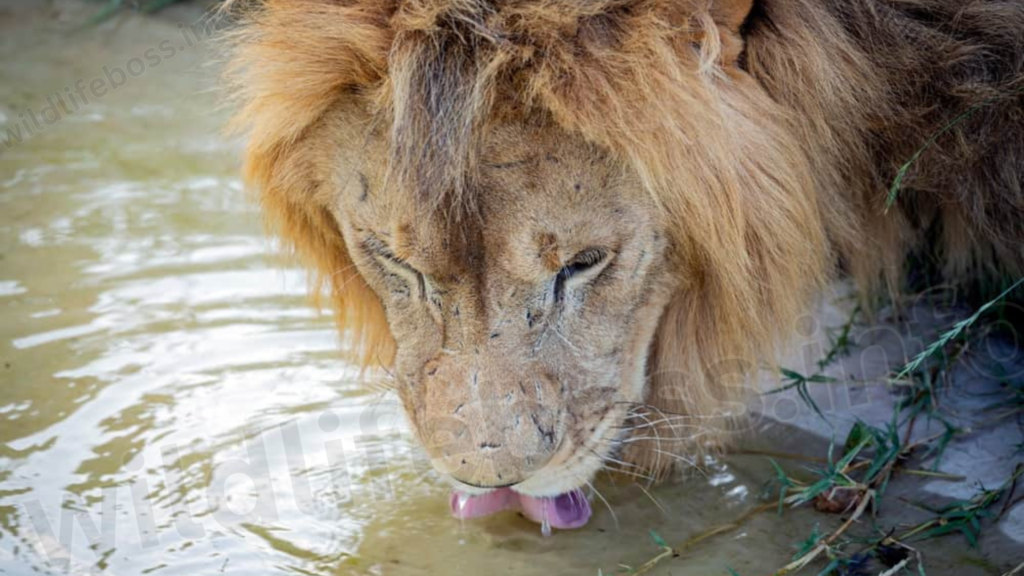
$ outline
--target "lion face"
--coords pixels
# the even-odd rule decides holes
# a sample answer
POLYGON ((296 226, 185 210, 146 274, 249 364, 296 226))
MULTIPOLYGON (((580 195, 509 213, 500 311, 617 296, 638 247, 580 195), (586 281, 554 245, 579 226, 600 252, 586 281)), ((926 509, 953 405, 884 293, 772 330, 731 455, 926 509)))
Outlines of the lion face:
POLYGON ((386 138, 376 134, 363 149, 341 151, 333 211, 354 265, 382 303, 397 349, 393 371, 396 386, 414 430, 437 468, 466 492, 509 486, 532 497, 562 494, 586 482, 615 444, 626 412, 643 398, 646 360, 654 330, 675 282, 665 261, 668 245, 657 211, 635 176, 599 149, 555 127, 509 124, 494 127, 485 141, 474 192, 477 204, 472 213, 453 220, 441 208, 425 212, 412 191, 387 184, 386 138))
POLYGON ((548 518, 553 505, 557 527, 575 527, 584 515, 576 492, 607 462, 644 477, 660 477, 685 455, 719 443, 722 417, 742 412, 735 383, 770 355, 827 270, 828 251, 823 214, 844 214, 834 197, 820 200, 800 120, 747 71, 791 65, 743 37, 751 0, 458 1, 446 0, 263 0, 239 35, 231 72, 242 106, 234 125, 247 131, 245 178, 257 190, 268 222, 329 290, 341 330, 365 367, 381 366, 391 375, 414 430, 438 469, 474 500, 463 518, 518 505, 531 519, 548 518))

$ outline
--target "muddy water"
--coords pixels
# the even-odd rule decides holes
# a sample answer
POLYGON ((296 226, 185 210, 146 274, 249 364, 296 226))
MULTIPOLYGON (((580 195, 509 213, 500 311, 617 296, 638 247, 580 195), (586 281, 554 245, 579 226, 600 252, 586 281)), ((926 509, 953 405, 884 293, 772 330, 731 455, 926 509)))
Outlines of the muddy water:
MULTIPOLYGON (((728 521, 757 505, 770 469, 763 457, 729 457, 683 483, 645 490, 626 479, 599 478, 594 520, 585 529, 542 538, 538 527, 512 514, 463 524, 448 517, 446 489, 430 471, 404 431, 392 397, 362 383, 341 358, 331 321, 306 305, 304 275, 270 256, 275 248, 262 234, 257 214, 236 179, 238 146, 217 136, 225 114, 218 95, 209 91, 208 47, 198 42, 11 148, 0 152, 0 573, 149 574, 616 574, 658 555, 651 531, 673 544, 728 521)), ((156 19, 129 16, 87 34, 63 32, 85 16, 77 4, 0 6, 0 126, 16 125, 27 107, 39 111, 48 96, 81 78, 89 82, 166 40, 184 46, 177 23, 196 16, 184 10, 156 19)), ((653 574, 766 574, 788 562, 816 523, 827 530, 835 519, 797 510, 780 519, 770 512, 655 567, 653 574)))

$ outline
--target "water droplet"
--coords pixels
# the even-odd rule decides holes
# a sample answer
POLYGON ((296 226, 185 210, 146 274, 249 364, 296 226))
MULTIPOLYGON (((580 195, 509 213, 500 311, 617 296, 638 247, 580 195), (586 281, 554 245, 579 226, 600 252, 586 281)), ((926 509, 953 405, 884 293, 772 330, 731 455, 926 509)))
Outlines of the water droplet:
POLYGON ((541 532, 544 537, 550 537, 552 533, 551 527, 548 515, 549 507, 552 501, 548 498, 544 498, 542 501, 542 515, 541 532))

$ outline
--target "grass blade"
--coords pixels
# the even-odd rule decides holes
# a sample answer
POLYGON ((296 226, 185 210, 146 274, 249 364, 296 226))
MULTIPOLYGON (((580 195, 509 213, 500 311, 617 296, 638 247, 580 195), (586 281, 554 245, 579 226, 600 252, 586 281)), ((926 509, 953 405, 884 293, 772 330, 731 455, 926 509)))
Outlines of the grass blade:
POLYGON ((1022 285, 1024 285, 1024 277, 1022 277, 994 299, 979 307, 972 316, 957 323, 937 340, 930 345, 903 368, 895 379, 900 380, 910 373, 918 369, 925 360, 941 351, 950 341, 957 337, 966 329, 975 323, 984 313, 1004 299, 1022 285))

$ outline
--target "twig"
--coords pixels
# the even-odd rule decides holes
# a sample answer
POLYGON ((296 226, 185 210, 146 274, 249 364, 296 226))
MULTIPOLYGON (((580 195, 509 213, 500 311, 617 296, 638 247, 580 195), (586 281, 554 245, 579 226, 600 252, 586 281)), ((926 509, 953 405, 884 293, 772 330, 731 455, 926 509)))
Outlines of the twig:
POLYGON ((893 576, 905 567, 910 561, 910 557, 908 556, 888 570, 879 574, 879 576, 893 576))
POLYGON ((874 490, 867 490, 858 506, 849 519, 830 535, 821 541, 810 551, 794 561, 775 572, 772 576, 782 576, 802 569, 822 553, 827 551, 832 543, 837 539, 856 521, 862 516, 868 505, 874 498, 875 494, 874 490))
POLYGON ((1003 506, 996 517, 995 521, 998 522, 1012 506, 1014 502, 1014 495, 1016 491, 1017 481, 1021 474, 1021 470, 1024 464, 1018 464, 1015 469, 1009 489, 1003 506))
POLYGON ((967 480, 965 476, 932 471, 906 468, 901 468, 902 472, 913 475, 933 477, 953 481, 962 481, 967 480))
POLYGON ((662 547, 662 551, 660 554, 649 560, 635 570, 633 574, 637 575, 646 573, 647 572, 664 559, 672 557, 676 554, 675 550, 671 547, 662 547))
POLYGON ((774 510, 776 506, 772 503, 758 506, 749 510, 731 522, 715 527, 691 537, 676 547, 663 546, 660 553, 640 566, 633 572, 633 576, 644 574, 648 572, 665 559, 681 554, 699 543, 719 535, 739 528, 751 518, 756 515, 769 510, 774 510))
POLYGON ((828 460, 825 458, 799 454, 782 452, 767 450, 746 449, 742 450, 730 452, 735 455, 749 455, 764 456, 792 460, 798 460, 823 464, 829 464, 828 460))

